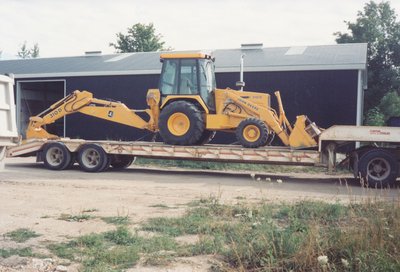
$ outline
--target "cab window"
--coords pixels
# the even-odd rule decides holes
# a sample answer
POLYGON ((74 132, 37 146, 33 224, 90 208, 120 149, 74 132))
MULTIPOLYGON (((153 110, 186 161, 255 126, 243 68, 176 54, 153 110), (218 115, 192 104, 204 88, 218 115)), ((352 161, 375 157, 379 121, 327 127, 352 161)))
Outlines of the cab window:
POLYGON ((179 62, 178 60, 164 60, 163 70, 161 75, 160 82, 160 90, 163 95, 177 94, 177 74, 178 70, 179 62))
POLYGON ((194 59, 182 59, 181 62, 180 73, 180 77, 179 94, 187 94, 189 95, 198 94, 198 88, 197 67, 197 61, 194 59))

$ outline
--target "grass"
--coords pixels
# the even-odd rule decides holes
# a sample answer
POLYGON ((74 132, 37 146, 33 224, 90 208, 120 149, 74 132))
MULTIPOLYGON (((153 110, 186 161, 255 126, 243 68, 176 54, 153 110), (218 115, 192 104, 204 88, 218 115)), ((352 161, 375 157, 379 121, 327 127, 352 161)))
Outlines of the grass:
POLYGON ((39 237, 40 235, 33 231, 29 229, 25 228, 22 228, 6 233, 5 236, 10 238, 13 242, 14 241, 18 243, 22 243, 25 242, 30 239, 33 238, 39 237))
POLYGON ((0 248, 0 257, 5 258, 7 258, 16 255, 16 256, 27 257, 32 257, 36 255, 33 253, 31 248, 27 247, 24 248, 16 249, 15 248, 5 249, 0 248))
POLYGON ((359 204, 344 205, 337 203, 332 204, 318 201, 302 201, 292 204, 285 203, 277 204, 252 204, 222 205, 214 197, 191 202, 185 214, 175 218, 154 217, 143 224, 140 229, 156 233, 150 238, 143 237, 124 226, 118 226, 115 230, 103 233, 82 236, 66 243, 49 245, 50 250, 59 257, 83 264, 83 271, 119 271, 132 266, 142 259, 142 264, 165 266, 178 257, 211 254, 218 257, 218 264, 212 268, 216 271, 395 271, 400 271, 400 202, 377 202, 369 201, 359 204), (175 237, 189 234, 198 236, 198 241, 190 244, 176 242, 175 237), (328 262, 323 267, 318 261, 318 256, 326 256, 328 262))
POLYGON ((85 209, 81 212, 84 213, 89 213, 98 212, 99 210, 95 208, 88 208, 90 209, 85 209))
POLYGON ((130 224, 130 220, 128 216, 114 216, 110 217, 102 217, 101 219, 105 222, 109 224, 113 224, 118 226, 119 225, 128 225, 130 224))
POLYGON ((174 167, 190 169, 211 170, 216 170, 223 171, 227 170, 236 171, 251 171, 256 172, 279 173, 325 173, 326 169, 321 167, 303 166, 289 166, 281 165, 261 164, 241 163, 237 163, 229 162, 231 163, 217 162, 196 161, 182 160, 173 160, 141 158, 139 156, 135 162, 136 165, 152 166, 161 167, 174 167))
POLYGON ((157 236, 150 238, 144 238, 132 232, 125 226, 120 226, 115 230, 99 234, 90 234, 79 237, 74 240, 64 243, 52 244, 48 246, 49 250, 58 257, 72 261, 82 263, 83 267, 83 271, 120 271, 134 265, 139 259, 141 254, 151 254, 155 252, 172 251, 177 249, 177 244, 174 239, 168 236, 157 236))
POLYGON ((90 215, 85 213, 81 213, 81 214, 74 215, 68 214, 61 214, 58 220, 62 220, 70 222, 80 222, 89 220, 93 218, 94 217, 90 215))
POLYGON ((167 205, 161 203, 159 204, 150 205, 149 207, 158 208, 169 209, 173 209, 173 207, 170 207, 167 205))
POLYGON ((330 271, 352 270, 357 271, 398 271, 400 267, 400 262, 397 257, 400 253, 400 203, 366 203, 347 206, 338 203, 330 204, 322 202, 304 201, 294 204, 265 205, 249 206, 236 205, 232 206, 222 205, 211 201, 190 209, 184 216, 177 218, 152 218, 143 226, 144 230, 157 232, 164 235, 177 236, 188 234, 198 234, 205 237, 196 244, 186 248, 186 255, 219 254, 224 262, 224 268, 243 270, 280 271, 307 271, 320 269, 317 257, 323 255, 328 256, 330 271), (343 266, 348 262, 351 268, 343 266))

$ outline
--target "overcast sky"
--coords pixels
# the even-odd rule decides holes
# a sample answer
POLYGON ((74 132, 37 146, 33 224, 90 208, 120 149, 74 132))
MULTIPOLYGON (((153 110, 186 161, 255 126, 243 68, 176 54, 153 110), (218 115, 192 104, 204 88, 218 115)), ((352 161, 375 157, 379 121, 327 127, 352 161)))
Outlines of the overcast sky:
MULTIPOLYGON (((346 31, 345 20, 354 21, 358 11, 363 9, 366 0, 205 0, 199 1, 181 0, 58 0, 0 0, 0 51, 3 51, 3 58, 14 57, 25 40, 30 48, 35 43, 39 44, 41 57, 49 57, 83 55, 85 51, 100 50, 104 53, 113 53, 114 49, 108 43, 116 41, 116 32, 126 32, 127 28, 137 23, 154 23, 158 33, 162 34, 166 45, 178 50, 237 48, 243 43, 263 43, 265 47, 305 45, 322 45, 335 43, 333 33, 337 31, 346 31)), ((399 15, 400 9, 400 0, 392 0, 391 5, 399 15)))

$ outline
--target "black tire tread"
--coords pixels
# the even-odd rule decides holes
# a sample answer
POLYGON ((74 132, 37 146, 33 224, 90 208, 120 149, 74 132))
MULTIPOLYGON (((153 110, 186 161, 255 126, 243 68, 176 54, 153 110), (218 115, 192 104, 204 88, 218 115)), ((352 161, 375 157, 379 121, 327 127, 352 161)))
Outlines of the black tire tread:
POLYGON ((78 153, 77 160, 81 169, 84 171, 89 172, 100 172, 105 170, 108 168, 110 161, 109 157, 102 147, 97 144, 96 144, 91 143, 80 146, 78 153), (82 160, 82 156, 84 151, 90 148, 92 148, 99 152, 101 158, 100 162, 97 166, 92 168, 86 167, 82 160))
POLYGON ((201 137, 202 137, 205 126, 202 113, 194 104, 187 101, 176 101, 169 104, 162 109, 159 119, 159 132, 165 143, 173 145, 192 145, 197 144, 201 137), (180 136, 176 136, 169 132, 167 122, 168 124, 168 119, 172 114, 177 112, 181 112, 187 115, 190 121, 190 127, 188 132, 184 135, 180 136))
POLYGON ((373 149, 368 151, 361 155, 358 162, 358 175, 366 181, 368 186, 374 188, 383 188, 394 185, 396 181, 397 175, 398 175, 399 167, 398 163, 395 157, 389 152, 383 149, 373 149), (368 164, 373 158, 381 157, 388 161, 390 165, 390 172, 387 178, 381 181, 375 180, 368 176, 368 164))
POLYGON ((238 141, 243 147, 250 148, 256 148, 261 146, 265 146, 268 142, 268 138, 269 136, 268 132, 268 128, 264 122, 259 119, 252 117, 242 120, 236 130, 236 137, 238 141), (246 126, 251 124, 259 127, 261 133, 260 137, 257 141, 253 142, 248 142, 243 136, 243 130, 246 126))
POLYGON ((130 155, 115 155, 112 160, 110 165, 111 165, 112 168, 117 169, 123 169, 128 167, 132 164, 135 159, 135 157, 130 155))
POLYGON ((70 165, 72 160, 72 156, 68 149, 67 148, 64 143, 58 142, 52 142, 46 144, 43 149, 43 158, 44 164, 47 169, 54 170, 63 170, 67 169, 70 165), (48 163, 46 157, 46 153, 53 147, 57 147, 61 149, 64 154, 63 154, 65 159, 64 160, 60 165, 56 166, 54 166, 48 163))
POLYGON ((204 130, 204 131, 201 137, 197 143, 199 145, 203 145, 207 144, 212 141, 212 140, 214 137, 216 133, 216 131, 204 130))

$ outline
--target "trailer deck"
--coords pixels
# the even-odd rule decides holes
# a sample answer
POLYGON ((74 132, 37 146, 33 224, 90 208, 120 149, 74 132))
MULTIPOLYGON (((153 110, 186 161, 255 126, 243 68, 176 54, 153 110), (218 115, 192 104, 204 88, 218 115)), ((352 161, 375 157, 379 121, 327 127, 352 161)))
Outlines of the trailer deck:
POLYGON ((13 157, 20 156, 37 152, 41 150, 45 144, 53 142, 63 142, 70 152, 77 152, 81 145, 91 143, 96 144, 102 147, 107 154, 118 155, 129 155, 139 157, 145 157, 175 159, 204 160, 211 161, 246 162, 257 163, 273 163, 303 165, 316 165, 320 164, 320 153, 316 150, 310 150, 292 149, 285 147, 267 147, 251 149, 236 145, 213 145, 213 144, 198 146, 177 146, 169 145, 159 142, 137 142, 115 141, 90 141, 75 139, 64 138, 57 140, 45 140, 41 139, 28 141, 18 146, 9 148, 7 152, 7 157, 13 157))

